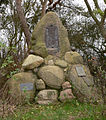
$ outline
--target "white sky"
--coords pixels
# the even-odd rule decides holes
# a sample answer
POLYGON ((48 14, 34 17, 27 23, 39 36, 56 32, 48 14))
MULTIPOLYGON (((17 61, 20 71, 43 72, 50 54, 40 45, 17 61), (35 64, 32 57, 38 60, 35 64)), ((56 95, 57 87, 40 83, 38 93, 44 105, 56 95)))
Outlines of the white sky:
MULTIPOLYGON (((83 7, 86 8, 86 6, 84 0, 73 0, 73 3, 79 4, 78 5, 83 7)), ((106 7, 106 3, 105 5, 104 0, 98 0, 99 6, 102 7, 100 8, 104 10, 106 7)), ((94 8, 94 5, 93 0, 88 0, 89 4, 93 7, 91 8, 94 8)))

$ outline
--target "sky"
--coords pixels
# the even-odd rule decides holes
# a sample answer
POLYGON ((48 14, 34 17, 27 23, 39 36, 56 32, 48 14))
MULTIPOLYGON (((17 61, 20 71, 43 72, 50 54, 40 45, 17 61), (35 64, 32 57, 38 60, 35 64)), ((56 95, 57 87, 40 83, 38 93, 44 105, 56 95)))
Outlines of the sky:
MULTIPOLYGON (((87 9, 85 4, 84 0, 73 0, 73 3, 75 3, 79 5, 85 7, 83 8, 87 9)), ((105 5, 104 0, 98 0, 98 2, 102 10, 103 8, 103 11, 106 7, 106 3, 105 5)), ((89 4, 93 7, 91 8, 94 8, 94 5, 93 0, 88 0, 89 4)))

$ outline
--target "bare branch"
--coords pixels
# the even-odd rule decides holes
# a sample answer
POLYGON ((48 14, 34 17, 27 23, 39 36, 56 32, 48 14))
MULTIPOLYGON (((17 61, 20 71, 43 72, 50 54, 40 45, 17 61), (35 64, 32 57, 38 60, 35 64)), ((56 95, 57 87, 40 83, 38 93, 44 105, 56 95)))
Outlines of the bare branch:
POLYGON ((46 4, 48 0, 44 0, 44 4, 46 4))
MULTIPOLYGON (((54 8, 55 9, 57 4, 61 5, 60 4, 61 0, 59 0, 55 2, 52 6, 52 7, 47 8, 50 9, 50 10, 54 8)), ((48 5, 49 7, 49 4, 48 5)), ((51 4, 50 3, 50 5, 51 5, 51 4)), ((48 10, 47 9, 47 11, 48 11, 48 10)))
POLYGON ((40 1, 43 6, 43 0, 40 0, 40 1))
POLYGON ((53 0, 49 0, 49 2, 48 6, 50 6, 53 2, 53 0))
POLYGON ((21 6, 21 1, 20 0, 16 0, 16 7, 20 21, 21 25, 25 35, 28 47, 28 51, 30 48, 30 42, 31 36, 27 23, 26 19, 24 15, 23 10, 21 6))
POLYGON ((106 9, 105 7, 104 14, 101 19, 101 25, 104 25, 105 20, 106 16, 106 9))
POLYGON ((92 17, 98 26, 99 26, 100 22, 99 21, 93 13, 93 12, 88 2, 88 0, 84 0, 89 12, 89 13, 92 17))
POLYGON ((106 4, 106 0, 104 0, 105 5, 106 4))
MULTIPOLYGON (((93 0, 96 8, 98 8, 96 9, 102 11, 99 6, 97 0, 93 0)), ((102 17, 102 13, 100 12, 99 13, 102 17)))
POLYGON ((99 9, 101 8, 99 6, 97 0, 93 0, 96 8, 99 9))
POLYGON ((40 0, 42 5, 42 11, 41 18, 45 15, 46 11, 47 1, 49 0, 44 0, 44 3, 43 0, 40 0))

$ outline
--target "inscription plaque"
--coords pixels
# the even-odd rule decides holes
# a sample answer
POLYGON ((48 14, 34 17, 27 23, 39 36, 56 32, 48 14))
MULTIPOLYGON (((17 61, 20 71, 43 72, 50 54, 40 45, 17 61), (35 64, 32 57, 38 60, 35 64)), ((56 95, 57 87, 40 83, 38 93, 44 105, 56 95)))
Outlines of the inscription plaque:
POLYGON ((76 70, 79 77, 83 77, 87 75, 86 74, 83 68, 84 67, 78 66, 76 66, 76 70))
POLYGON ((21 83, 20 86, 20 90, 33 90, 33 83, 21 83))
POLYGON ((47 27, 46 26, 45 35, 45 39, 46 47, 47 47, 49 51, 53 51, 58 52, 59 50, 59 41, 58 34, 58 30, 57 26, 51 25, 47 27))

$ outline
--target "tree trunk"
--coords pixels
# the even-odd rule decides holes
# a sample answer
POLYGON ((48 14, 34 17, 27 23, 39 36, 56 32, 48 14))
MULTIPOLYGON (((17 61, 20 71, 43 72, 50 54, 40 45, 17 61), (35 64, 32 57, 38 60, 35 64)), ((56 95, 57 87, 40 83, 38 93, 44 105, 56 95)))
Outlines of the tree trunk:
POLYGON ((25 35, 28 48, 28 52, 30 49, 30 43, 31 35, 27 24, 26 19, 24 15, 23 10, 21 6, 21 0, 16 0, 16 7, 19 18, 23 31, 25 35))
POLYGON ((42 11, 41 18, 45 15, 46 9, 46 4, 43 4, 42 7, 42 11))
POLYGON ((43 0, 40 0, 42 5, 42 9, 41 18, 45 15, 46 11, 46 7, 47 3, 48 0, 44 0, 44 3, 43 0))

